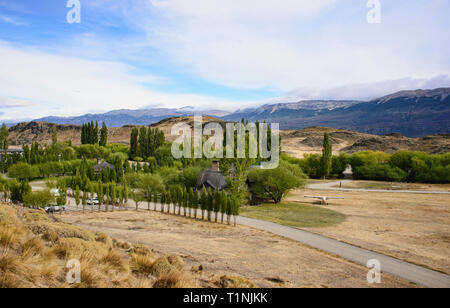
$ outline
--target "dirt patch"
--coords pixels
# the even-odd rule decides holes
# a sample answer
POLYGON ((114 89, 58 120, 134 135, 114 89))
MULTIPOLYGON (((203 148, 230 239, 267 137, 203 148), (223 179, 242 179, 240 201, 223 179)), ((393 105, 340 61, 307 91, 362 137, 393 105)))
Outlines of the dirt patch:
POLYGON ((244 276, 254 283, 259 287, 414 287, 415 285, 387 274, 383 274, 383 284, 378 286, 367 284, 366 279, 367 269, 361 266, 281 237, 243 226, 232 227, 154 212, 141 211, 139 212, 89 213, 84 214, 78 213, 63 215, 64 220, 94 231, 100 231, 122 240, 147 245, 158 251, 163 251, 181 256, 186 266, 192 267, 194 271, 203 273, 204 279, 210 281, 214 280, 219 281, 225 275, 229 277, 244 276), (129 230, 138 226, 139 230, 129 230))

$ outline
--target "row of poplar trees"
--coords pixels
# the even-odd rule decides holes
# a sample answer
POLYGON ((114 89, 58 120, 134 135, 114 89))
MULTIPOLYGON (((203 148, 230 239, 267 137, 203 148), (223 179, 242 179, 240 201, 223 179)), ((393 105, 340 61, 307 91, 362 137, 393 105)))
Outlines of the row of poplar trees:
POLYGON ((99 131, 98 122, 95 123, 95 126, 93 121, 90 122, 82 125, 81 134, 81 144, 97 144, 101 146, 106 146, 107 144, 108 133, 108 129, 105 123, 103 121, 102 127, 100 130, 100 139, 99 136, 99 131))
POLYGON ((130 139, 130 158, 140 157, 144 160, 150 156, 154 156, 157 149, 163 145, 165 141, 165 137, 163 132, 156 128, 149 127, 148 129, 144 126, 140 127, 140 129, 134 127, 131 132, 130 139))
POLYGON ((160 194, 156 191, 150 191, 146 192, 145 197, 141 196, 133 196, 136 203, 136 211, 140 201, 147 201, 149 211, 151 208, 151 203, 153 203, 153 210, 158 211, 157 204, 160 204, 159 211, 196 219, 201 217, 202 220, 218 222, 224 223, 225 216, 228 224, 231 224, 231 218, 234 217, 234 225, 236 225, 236 218, 239 214, 240 205, 237 198, 234 198, 228 195, 223 191, 206 189, 204 186, 201 193, 194 191, 191 187, 189 190, 177 186, 167 191, 163 190, 160 194))
MULTIPOLYGON (((90 182, 84 190, 80 190, 77 185, 74 194, 75 202, 77 207, 81 204, 83 207, 83 212, 84 212, 89 199, 93 199, 95 194, 98 201, 97 211, 101 211, 103 205, 106 211, 114 211, 116 205, 119 209, 124 208, 124 204, 128 202, 129 193, 127 184, 122 185, 118 185, 113 182, 108 183, 96 182, 90 182)), ((94 206, 95 205, 91 204, 91 211, 94 211, 94 206)))

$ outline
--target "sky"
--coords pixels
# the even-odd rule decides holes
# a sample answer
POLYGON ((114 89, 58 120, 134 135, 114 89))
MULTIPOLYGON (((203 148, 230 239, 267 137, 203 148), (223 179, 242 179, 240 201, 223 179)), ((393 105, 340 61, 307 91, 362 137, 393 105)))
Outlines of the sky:
POLYGON ((304 99, 344 99, 367 100, 401 90, 450 87, 450 0, 245 0, 80 0, 80 23, 68 23, 67 16, 72 7, 67 7, 67 0, 0 0, 0 121, 15 121, 51 116, 72 116, 121 109, 138 109, 150 107, 175 108, 191 106, 200 110, 233 110, 269 103, 298 101, 304 99), (368 15, 380 17, 379 23, 368 23, 368 15))

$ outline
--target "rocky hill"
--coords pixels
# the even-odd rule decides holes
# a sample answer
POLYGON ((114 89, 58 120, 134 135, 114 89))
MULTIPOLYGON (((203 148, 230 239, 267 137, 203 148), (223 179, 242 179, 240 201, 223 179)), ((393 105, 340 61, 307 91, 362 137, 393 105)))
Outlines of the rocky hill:
MULTIPOLYGON (((423 151, 434 154, 446 153, 450 151, 450 134, 440 134, 417 138, 406 137, 399 133, 393 133, 381 136, 339 129, 319 127, 311 127, 299 130, 281 130, 283 151, 298 158, 308 153, 321 153, 324 132, 328 132, 336 154, 341 151, 349 153, 367 150, 382 151, 390 153, 400 150, 423 151)), ((27 122, 9 128, 10 136, 10 144, 14 147, 35 142, 42 144, 51 144, 51 134, 53 125, 57 126, 58 140, 63 141, 71 140, 73 145, 79 145, 81 127, 77 125, 64 125, 41 122, 27 122)), ((168 118, 152 125, 165 133, 166 139, 173 141, 177 136, 171 136, 171 129, 176 124, 185 123, 193 128, 193 117, 179 117, 177 118, 168 118)), ((128 144, 131 131, 134 126, 129 125, 118 128, 109 128, 108 142, 128 144)), ((203 125, 213 122, 221 123, 222 127, 226 123, 219 119, 211 117, 203 117, 203 125)))

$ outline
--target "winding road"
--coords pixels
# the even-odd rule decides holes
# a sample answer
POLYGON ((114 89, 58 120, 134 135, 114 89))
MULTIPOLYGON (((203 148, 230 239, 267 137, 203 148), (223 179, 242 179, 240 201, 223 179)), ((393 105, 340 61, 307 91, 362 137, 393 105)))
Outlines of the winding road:
POLYGON ((413 190, 397 190, 377 189, 373 189, 351 188, 345 188, 335 187, 340 185, 340 184, 344 185, 352 182, 352 180, 343 180, 341 181, 330 182, 320 183, 310 183, 307 188, 313 190, 323 190, 338 191, 342 191, 371 192, 394 193, 400 193, 423 194, 450 194, 450 192, 446 191, 435 191, 413 190))

